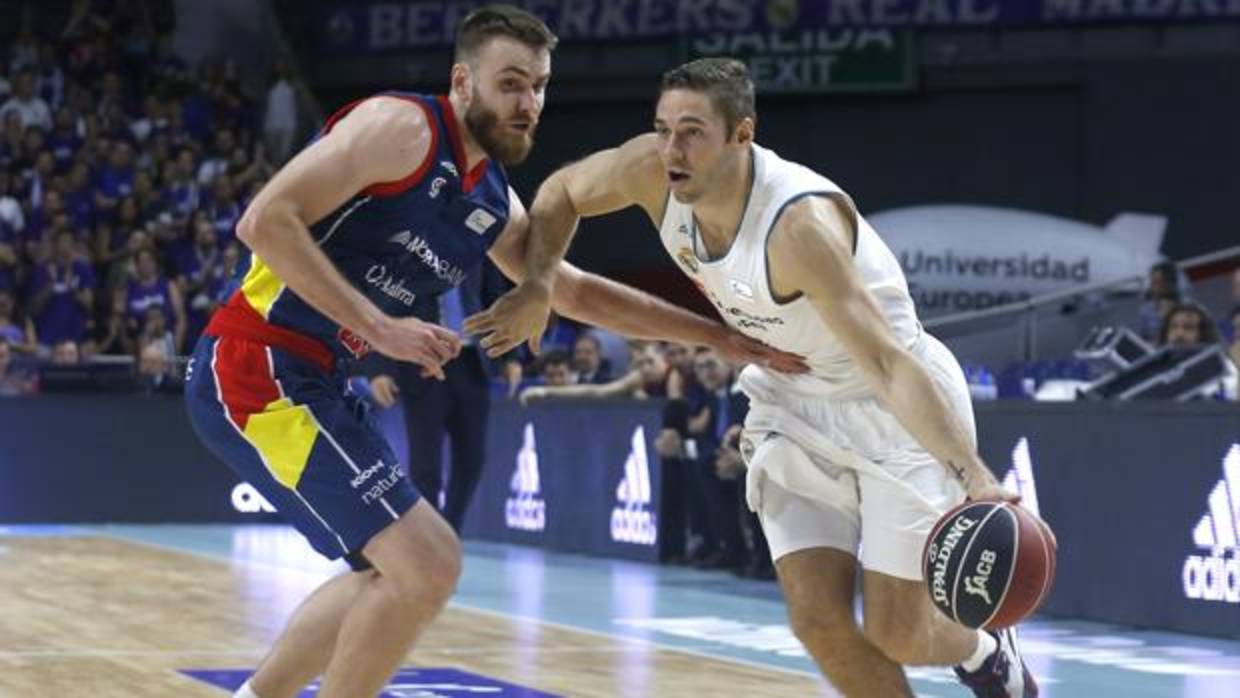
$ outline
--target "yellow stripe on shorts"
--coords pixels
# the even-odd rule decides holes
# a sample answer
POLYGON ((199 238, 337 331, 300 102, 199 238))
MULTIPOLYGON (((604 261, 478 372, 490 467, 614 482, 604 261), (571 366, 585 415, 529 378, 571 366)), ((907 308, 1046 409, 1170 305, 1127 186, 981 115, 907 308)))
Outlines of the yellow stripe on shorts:
POLYGON ((272 307, 285 287, 284 283, 257 255, 253 255, 251 266, 241 284, 241 291, 251 307, 261 315, 267 320, 272 307))
POLYGON ((276 480, 289 489, 296 489, 306 466, 319 431, 318 424, 306 405, 294 405, 287 397, 268 403, 263 412, 250 415, 244 430, 245 436, 257 448, 276 480))

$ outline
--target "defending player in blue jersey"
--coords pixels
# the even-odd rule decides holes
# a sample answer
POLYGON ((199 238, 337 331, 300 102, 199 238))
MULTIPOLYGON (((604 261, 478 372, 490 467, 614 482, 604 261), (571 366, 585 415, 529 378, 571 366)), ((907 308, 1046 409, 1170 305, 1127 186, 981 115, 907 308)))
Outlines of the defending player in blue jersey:
MULTIPOLYGON (((523 205, 509 187, 503 166, 521 162, 529 152, 544 100, 556 38, 539 19, 510 6, 488 6, 471 13, 459 26, 449 95, 384 94, 347 106, 331 118, 318 138, 288 163, 256 196, 238 226, 237 235, 252 251, 235 292, 212 319, 190 362, 186 396, 192 423, 207 446, 261 492, 324 556, 347 559, 354 571, 327 581, 297 610, 283 634, 238 697, 289 698, 322 673, 321 698, 375 696, 452 592, 462 565, 458 542, 451 528, 417 492, 381 435, 346 388, 342 363, 371 351, 420 365, 428 375, 443 378, 442 366, 459 352, 460 341, 452 332, 410 316, 414 299, 451 288, 486 253, 513 279, 523 278, 528 220, 523 205)), ((552 304, 564 315, 622 333, 707 345, 738 361, 762 361, 791 371, 804 370, 798 357, 769 349, 719 325, 637 291, 560 264, 552 304)))

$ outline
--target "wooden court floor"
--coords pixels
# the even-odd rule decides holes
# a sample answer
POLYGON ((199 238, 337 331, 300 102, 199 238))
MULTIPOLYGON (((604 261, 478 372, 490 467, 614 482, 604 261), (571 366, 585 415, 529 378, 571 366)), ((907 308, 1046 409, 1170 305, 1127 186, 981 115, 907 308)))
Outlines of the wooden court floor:
MULTIPOLYGON (((178 669, 247 668, 255 666, 295 605, 324 578, 320 573, 240 562, 232 563, 105 537, 16 537, 0 538, 0 698, 86 697, 113 698, 219 697, 228 693, 177 674, 178 669)), ((452 667, 564 696, 812 696, 833 694, 813 678, 657 647, 642 641, 591 634, 533 621, 450 607, 435 623, 405 663, 414 666, 452 667)))

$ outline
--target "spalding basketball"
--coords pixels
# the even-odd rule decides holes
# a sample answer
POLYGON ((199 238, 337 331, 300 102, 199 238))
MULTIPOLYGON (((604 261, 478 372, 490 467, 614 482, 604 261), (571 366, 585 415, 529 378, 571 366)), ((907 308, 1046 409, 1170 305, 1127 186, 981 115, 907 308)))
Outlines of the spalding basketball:
POLYGON ((936 607, 956 622, 972 628, 998 629, 1014 625, 1035 611, 1045 599, 1053 582, 1057 550, 1054 536, 1043 522, 1018 505, 992 501, 971 501, 956 507, 941 517, 931 532, 923 552, 923 571, 930 597, 936 607))

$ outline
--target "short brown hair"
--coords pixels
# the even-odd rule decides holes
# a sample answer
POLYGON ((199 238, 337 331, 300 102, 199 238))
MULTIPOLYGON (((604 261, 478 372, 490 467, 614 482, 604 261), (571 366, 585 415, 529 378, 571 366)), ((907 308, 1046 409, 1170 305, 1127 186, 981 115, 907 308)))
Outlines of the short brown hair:
POLYGON ((526 11, 510 5, 493 4, 481 7, 469 13, 457 26, 454 60, 458 62, 468 62, 487 41, 496 36, 507 36, 536 49, 554 50, 559 40, 541 19, 526 11))
POLYGON ((737 60, 729 58, 702 58, 683 64, 664 73, 660 93, 672 89, 687 89, 707 93, 715 109, 724 117, 729 137, 742 119, 747 117, 756 120, 755 97, 754 86, 745 64, 737 60))

